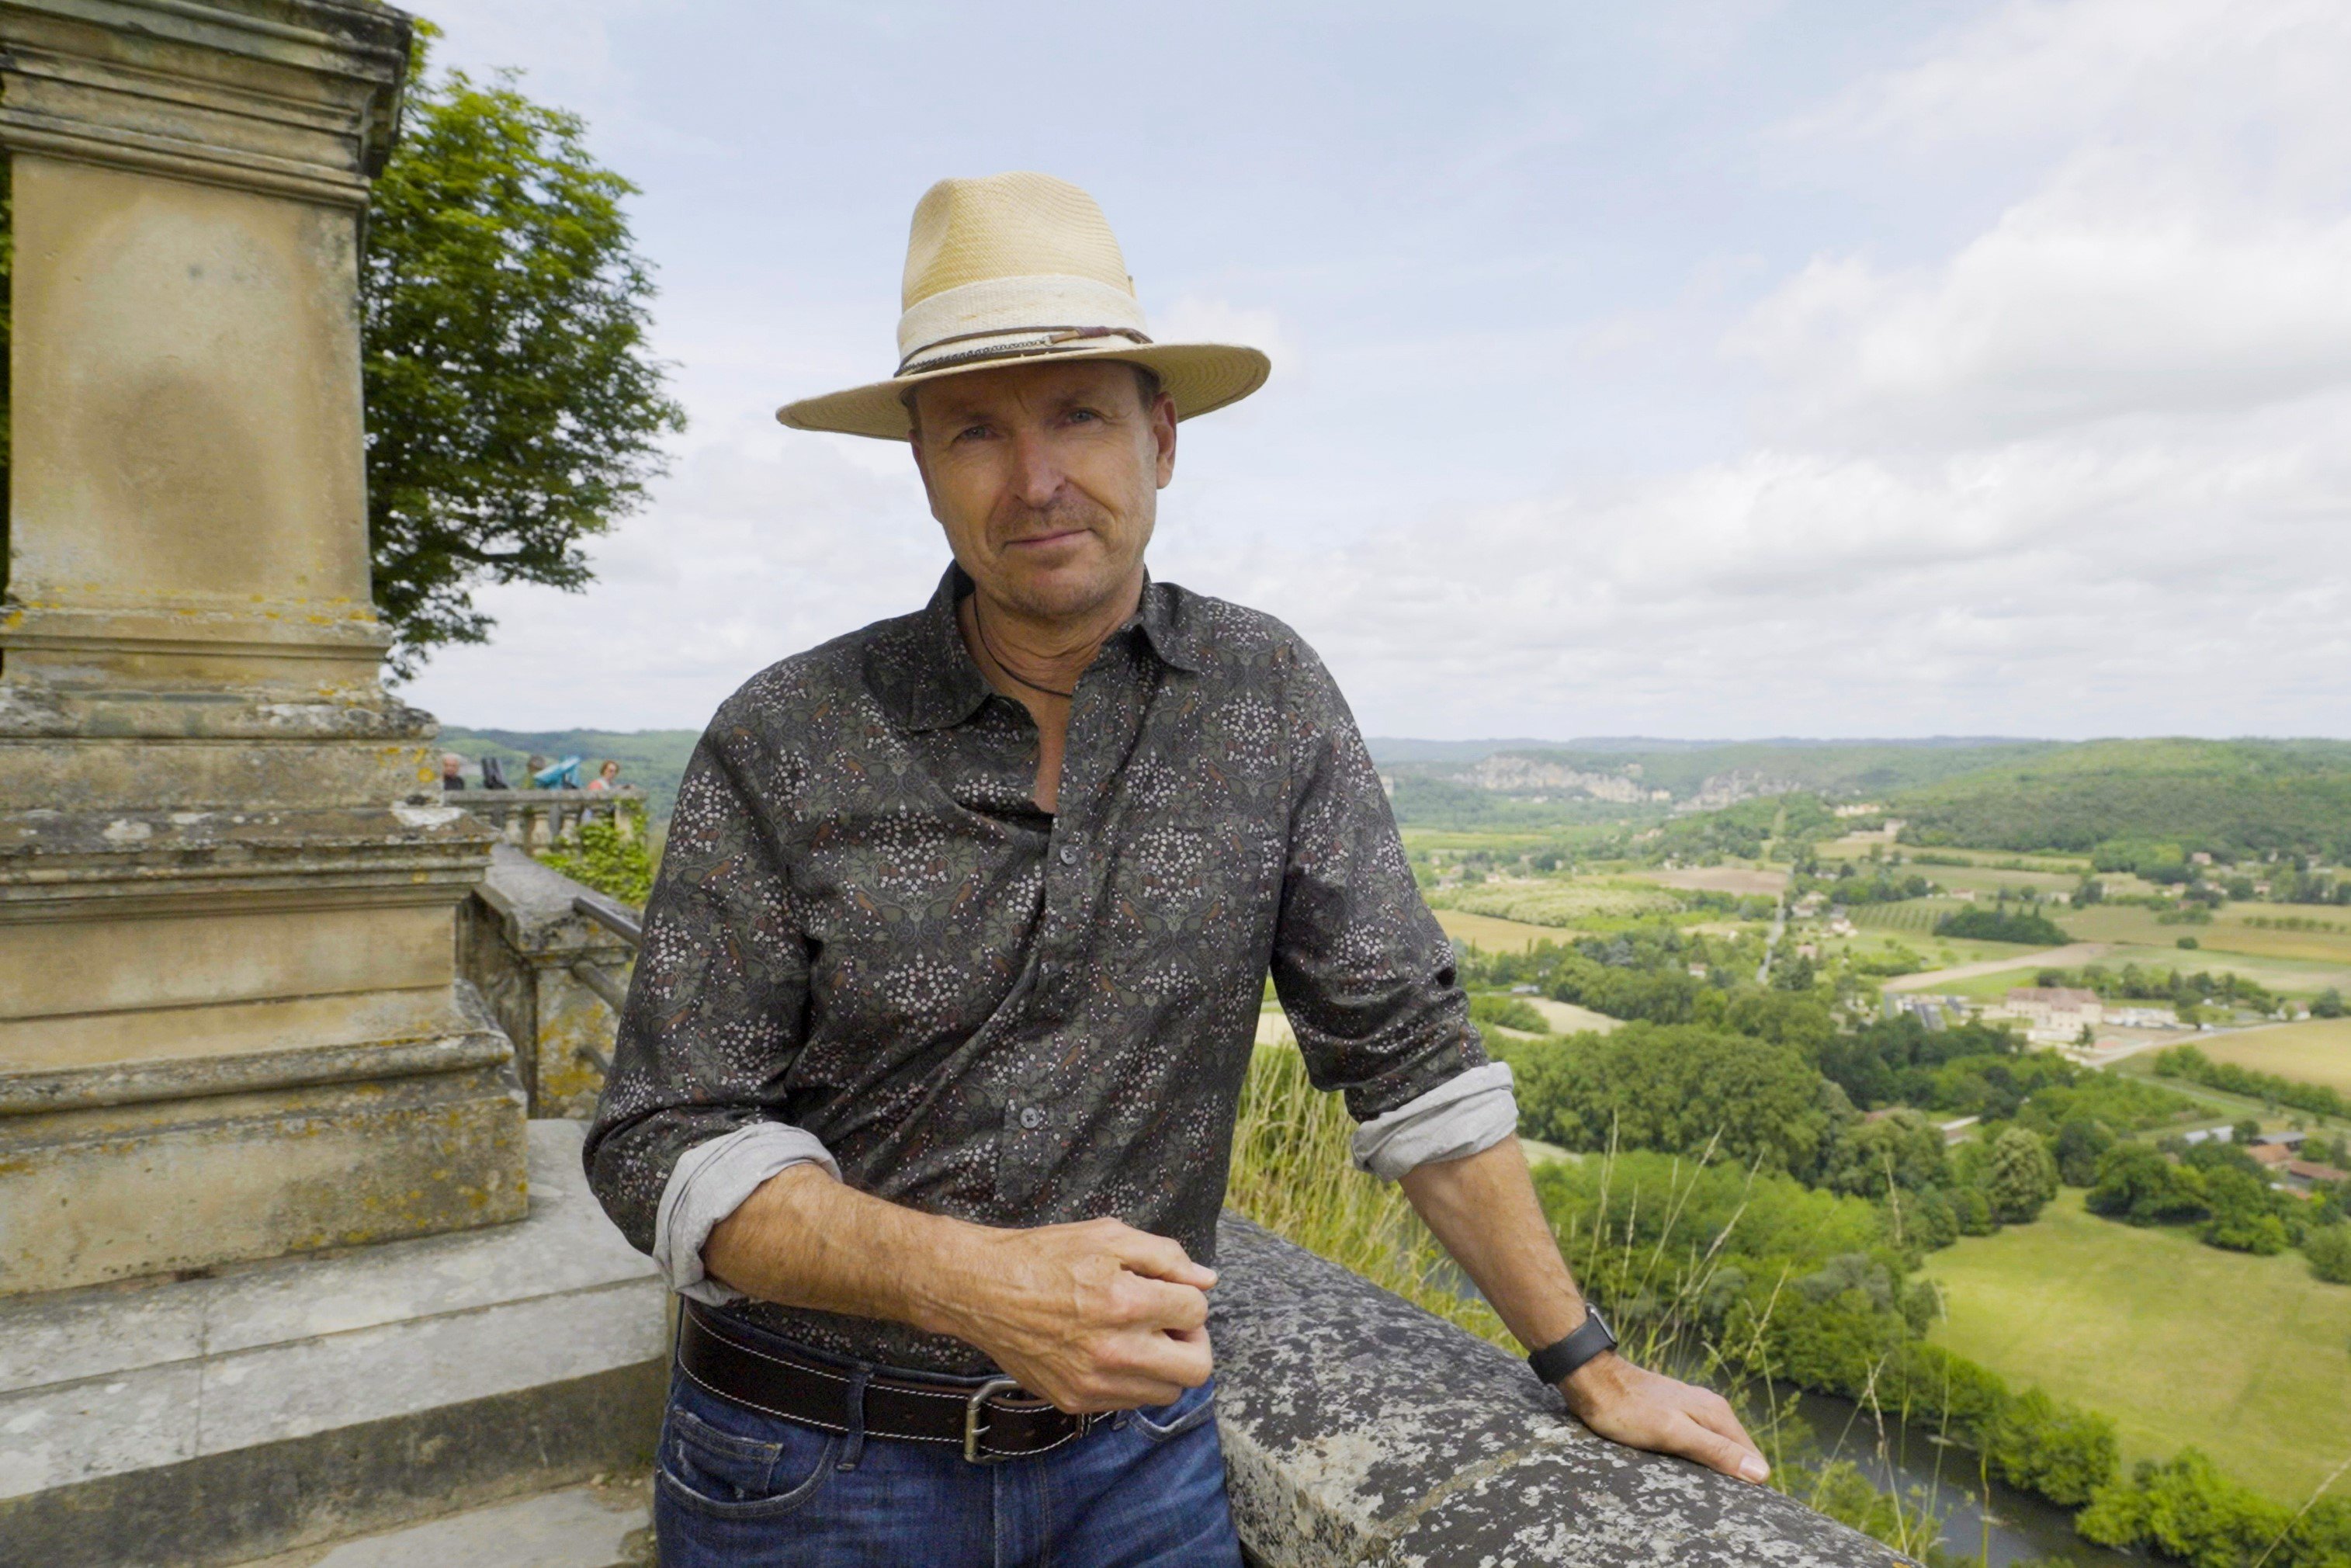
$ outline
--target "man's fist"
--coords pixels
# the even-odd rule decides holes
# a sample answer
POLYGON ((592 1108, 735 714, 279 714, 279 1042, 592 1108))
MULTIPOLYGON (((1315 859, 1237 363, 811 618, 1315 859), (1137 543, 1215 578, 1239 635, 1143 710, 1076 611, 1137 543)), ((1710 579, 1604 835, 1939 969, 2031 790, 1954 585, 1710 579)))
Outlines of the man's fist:
POLYGON ((1029 1229, 979 1231, 958 1263, 964 1290, 954 1333, 983 1350, 1028 1391, 1071 1413, 1096 1412, 1165 1404, 1207 1381, 1212 1371, 1206 1291, 1216 1283, 1215 1271, 1192 1261, 1174 1239, 1144 1233, 1113 1218, 1029 1229))

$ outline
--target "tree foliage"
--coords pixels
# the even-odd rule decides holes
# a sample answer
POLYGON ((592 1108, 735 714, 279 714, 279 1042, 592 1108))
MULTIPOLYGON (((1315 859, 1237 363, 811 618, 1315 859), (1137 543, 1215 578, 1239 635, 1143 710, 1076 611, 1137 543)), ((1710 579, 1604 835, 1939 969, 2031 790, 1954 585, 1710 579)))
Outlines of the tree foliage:
POLYGON ((1839 1105, 1823 1099, 1824 1082, 1794 1049, 1699 1027, 1633 1023, 1609 1035, 1586 1034, 1511 1046, 1505 1051, 1518 1073, 1521 1125, 1530 1134, 1571 1149, 1595 1150, 1612 1146, 1698 1154, 1712 1146, 1731 1161, 1807 1178, 1817 1173, 1839 1105))
POLYGON ((1938 921, 1934 928, 1936 935, 1970 939, 2051 946, 2065 946, 2073 939, 2046 916, 2025 910, 1971 908, 1949 915, 1938 921))
POLYGON ((2023 1127, 2011 1126, 2001 1131, 1991 1143, 1983 1186, 1996 1219, 2004 1224, 2031 1223, 2057 1192, 2058 1172, 2054 1161, 2042 1139, 2023 1127))
POLYGON ((2311 1275, 2323 1281, 2351 1286, 2351 1224, 2338 1223, 2311 1230, 2303 1242, 2303 1249, 2311 1275))
POLYGON ((456 71, 428 79, 421 28, 402 134, 373 191, 360 274, 371 541, 377 606, 398 635, 392 667, 404 677, 439 643, 484 641, 492 622, 471 598, 479 584, 524 580, 577 591, 590 579, 581 542, 643 504, 646 484, 666 466, 659 438, 684 426, 646 342, 651 270, 635 253, 621 204, 635 188, 590 157, 578 117, 531 102, 506 75, 485 86, 456 71))
POLYGON ((2189 1448, 2167 1463, 2141 1462, 2130 1478, 2103 1486, 2075 1522, 2079 1534, 2092 1542, 2124 1549, 2146 1548, 2193 1568, 2336 1568, 2351 1561, 2351 1500, 2322 1497, 2300 1511, 2272 1501, 2229 1479, 2201 1452, 2189 1448))

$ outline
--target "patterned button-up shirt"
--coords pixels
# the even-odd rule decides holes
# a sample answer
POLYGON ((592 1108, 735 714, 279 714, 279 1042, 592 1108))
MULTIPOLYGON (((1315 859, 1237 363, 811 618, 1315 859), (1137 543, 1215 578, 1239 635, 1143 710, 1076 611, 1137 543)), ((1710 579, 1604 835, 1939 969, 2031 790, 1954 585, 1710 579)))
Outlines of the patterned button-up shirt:
MULTIPOLYGON (((1114 1216, 1210 1260, 1236 1112, 1269 968, 1312 1078, 1367 1121, 1488 1061, 1455 978, 1453 952, 1417 892, 1374 767, 1332 677, 1297 635, 1272 618, 1156 581, 1076 684, 1055 813, 1033 801, 1040 734, 1024 706, 993 692, 962 643, 954 606, 969 581, 952 568, 929 605, 770 666, 721 706, 682 781, 587 1162, 594 1190, 634 1245, 651 1251, 665 1184, 692 1147, 761 1121, 812 1132, 852 1186, 895 1203, 993 1226, 1029 1226, 1114 1216)), ((962 1373, 987 1365, 973 1347, 900 1325, 742 1301, 727 1310, 809 1343, 884 1364, 962 1373)))

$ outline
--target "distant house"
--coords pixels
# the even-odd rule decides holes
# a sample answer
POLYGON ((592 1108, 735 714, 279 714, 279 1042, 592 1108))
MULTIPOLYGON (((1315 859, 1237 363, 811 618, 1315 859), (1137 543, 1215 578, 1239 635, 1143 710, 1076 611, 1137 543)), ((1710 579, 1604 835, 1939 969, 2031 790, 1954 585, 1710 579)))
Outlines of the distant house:
POLYGON ((2258 1134, 2249 1141, 2249 1147, 2258 1149, 2265 1147, 2297 1148, 2306 1141, 2308 1134, 2304 1130, 2290 1129, 2258 1134))
POLYGON ((2028 1040, 2038 1043, 2053 1043, 2075 1040, 2085 1027, 2095 1030, 2104 1020, 2103 1006, 2096 993, 2083 988, 2011 988, 2002 1007, 1992 1013, 2024 1022, 2028 1040))
POLYGON ((2319 1184, 2341 1184, 2351 1181, 2351 1173, 2319 1162, 2294 1159, 2285 1164, 2284 1172, 2286 1186, 2305 1192, 2319 1184))
POLYGON ((2213 864, 2213 857, 2210 852, 2193 852, 2189 857, 2191 863, 2201 866, 2209 866, 2213 864))
POLYGON ((2296 1158, 2293 1150, 2283 1145, 2261 1143, 2257 1141, 2249 1146, 2249 1153, 2257 1163, 2273 1171, 2281 1171, 2296 1158))
POLYGON ((1970 1134, 1970 1130, 1980 1124, 1981 1117, 1971 1115, 1937 1124, 1938 1129, 1942 1134, 1947 1146, 1962 1143, 1970 1134))

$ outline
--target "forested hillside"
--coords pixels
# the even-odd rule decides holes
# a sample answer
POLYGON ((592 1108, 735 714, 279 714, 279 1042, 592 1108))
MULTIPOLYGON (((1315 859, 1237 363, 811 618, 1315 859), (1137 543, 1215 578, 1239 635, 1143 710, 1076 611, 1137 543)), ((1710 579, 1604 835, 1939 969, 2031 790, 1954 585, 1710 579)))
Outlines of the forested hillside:
POLYGON ((2110 841, 2136 840, 2174 843, 2189 853, 2205 850, 2224 862, 2279 853, 2311 855, 2335 863, 2351 856, 2351 742, 2326 740, 2236 740, 2154 739, 2095 741, 2052 750, 2022 763, 2003 763, 1901 792, 1892 805, 1906 819, 1905 841, 1970 848, 2087 852, 2110 841))

